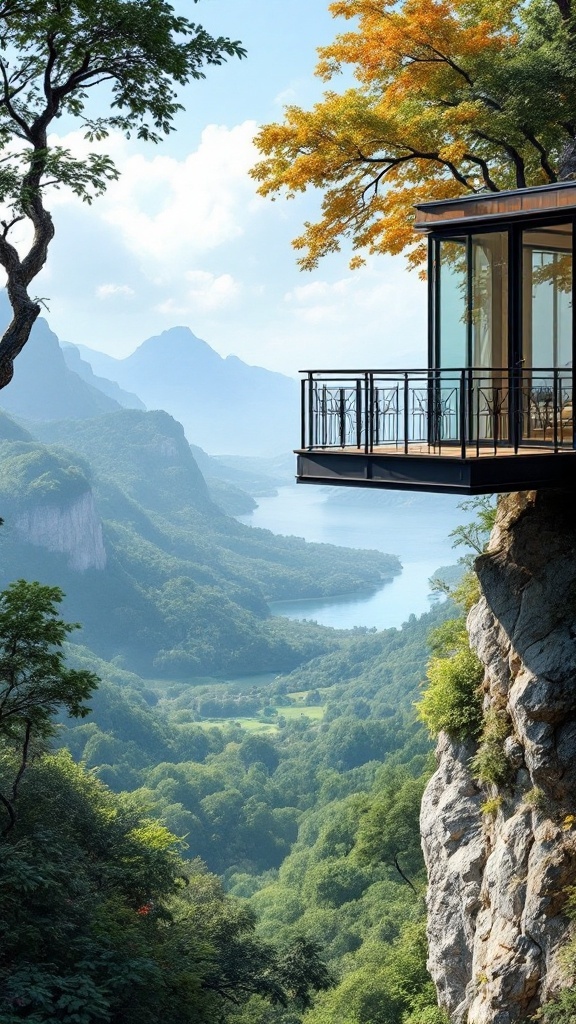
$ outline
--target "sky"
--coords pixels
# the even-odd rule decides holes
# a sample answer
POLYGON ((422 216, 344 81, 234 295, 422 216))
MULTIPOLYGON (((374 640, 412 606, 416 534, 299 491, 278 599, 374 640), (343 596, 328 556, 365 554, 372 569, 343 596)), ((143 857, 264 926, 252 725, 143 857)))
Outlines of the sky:
MULTIPOLYGON (((189 84, 180 97, 186 109, 175 119, 176 130, 158 147, 113 135, 105 145, 121 172, 121 179, 89 207, 61 190, 49 200, 57 230, 46 267, 35 284, 36 294, 46 301, 48 322, 62 340, 84 344, 123 359, 148 337, 184 324, 224 356, 235 354, 245 361, 295 376, 301 369, 417 366, 426 363, 425 286, 405 266, 404 256, 371 258, 365 268, 350 272, 348 248, 323 260, 315 272, 300 272, 291 242, 307 219, 315 219, 321 203, 319 192, 288 200, 259 198, 248 170, 258 158, 252 139, 259 125, 280 120, 285 103, 307 107, 321 98, 323 85, 314 75, 317 47, 331 41, 344 24, 331 17, 326 0, 202 0, 172 0, 175 9, 215 34, 241 40, 248 52, 247 59, 208 69, 206 80, 189 84)), ((57 140, 77 152, 93 148, 70 123, 57 140)))

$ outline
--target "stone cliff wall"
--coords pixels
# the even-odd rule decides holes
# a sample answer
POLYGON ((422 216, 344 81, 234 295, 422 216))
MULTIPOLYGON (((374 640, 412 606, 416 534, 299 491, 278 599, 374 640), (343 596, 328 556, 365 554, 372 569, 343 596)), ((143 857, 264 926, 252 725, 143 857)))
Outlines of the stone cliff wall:
POLYGON ((505 783, 480 787, 472 777, 469 764, 476 747, 472 742, 458 744, 441 735, 438 747, 438 768, 425 791, 421 821, 423 844, 429 875, 429 965, 442 1004, 455 1024, 511 1024, 525 1020, 563 983, 557 954, 570 926, 563 912, 566 886, 576 885, 576 833, 572 817, 576 810, 576 492, 547 491, 509 495, 502 499, 487 553, 476 561, 482 596, 467 618, 471 643, 485 667, 485 712, 491 709, 506 717, 508 734, 503 744, 507 776, 505 783), (481 810, 490 799, 490 814, 481 810))
POLYGON ((68 556, 68 564, 71 569, 79 571, 90 569, 102 570, 106 565, 106 553, 103 541, 102 527, 91 491, 87 491, 70 504, 62 506, 44 504, 31 507, 19 513, 14 522, 14 527, 20 539, 54 552, 60 552, 68 556))

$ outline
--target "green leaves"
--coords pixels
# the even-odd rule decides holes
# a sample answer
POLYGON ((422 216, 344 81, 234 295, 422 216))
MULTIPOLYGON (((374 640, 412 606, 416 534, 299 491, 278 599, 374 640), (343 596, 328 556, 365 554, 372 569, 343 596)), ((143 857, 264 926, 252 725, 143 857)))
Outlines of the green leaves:
POLYGON ((484 669, 476 655, 466 646, 447 658, 432 658, 428 668, 428 685, 416 706, 419 716, 425 722, 432 736, 437 736, 440 731, 446 731, 452 738, 459 739, 478 736, 482 726, 482 697, 479 689, 483 676, 484 669))
POLYGON ((17 753, 12 783, 0 793, 0 801, 7 816, 1 835, 5 836, 16 824, 16 804, 19 787, 35 745, 53 733, 52 717, 60 710, 73 717, 84 717, 89 710, 85 703, 99 679, 90 671, 69 669, 65 666, 63 644, 68 634, 78 627, 59 618, 57 606, 64 596, 59 588, 18 580, 0 594, 0 737, 17 753))
POLYGON ((37 128, 45 129, 54 117, 63 112, 83 117, 89 91, 105 83, 111 94, 107 115, 85 119, 87 131, 100 136, 113 128, 126 132, 136 131, 139 137, 155 141, 172 129, 172 120, 181 106, 177 101, 174 87, 204 76, 203 66, 220 64, 230 57, 243 57, 246 53, 239 43, 224 37, 214 38, 199 25, 175 14, 171 5, 163 0, 103 0, 96 5, 85 0, 50 1, 27 3, 25 15, 8 3, 0 11, 0 49, 4 55, 0 63, 4 80, 4 121, 30 141, 37 128))
POLYGON ((157 143, 173 129, 173 120, 180 109, 176 88, 204 75, 203 67, 246 55, 240 44, 223 37, 214 38, 200 26, 177 14, 165 0, 32 0, 4 0, 0 5, 0 200, 9 212, 0 225, 0 264, 7 273, 7 291, 15 317, 0 339, 0 387, 7 385, 13 374, 14 360, 28 340, 32 326, 40 312, 40 305, 29 297, 28 287, 44 266, 55 228, 44 202, 46 189, 66 187, 88 204, 119 176, 110 156, 91 153, 80 158, 49 140, 56 119, 65 114, 80 121, 88 141, 103 140, 113 130, 157 143), (21 219, 29 219, 33 239, 23 254, 21 245, 12 245, 11 231, 21 219), (92 90, 98 90, 103 113, 93 113, 92 90))
POLYGON ((25 724, 31 723, 34 736, 45 736, 51 733, 51 718, 60 709, 75 717, 84 717, 89 710, 85 703, 99 679, 91 672, 65 668, 62 645, 69 633, 78 628, 77 624, 66 623, 59 617, 57 607, 63 596, 59 588, 18 580, 0 594, 0 737, 18 738, 25 724))

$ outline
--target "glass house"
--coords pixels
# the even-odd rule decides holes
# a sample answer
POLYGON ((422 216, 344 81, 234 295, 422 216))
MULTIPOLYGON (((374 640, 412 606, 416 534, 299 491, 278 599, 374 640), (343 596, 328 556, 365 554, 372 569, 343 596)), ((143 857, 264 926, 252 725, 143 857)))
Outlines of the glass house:
POLYGON ((303 373, 301 399, 302 428, 296 478, 301 482, 477 494, 569 485, 576 476, 576 438, 573 425, 574 372, 576 333, 572 302, 576 181, 417 205, 415 227, 428 235, 428 365, 422 369, 311 370, 303 373))

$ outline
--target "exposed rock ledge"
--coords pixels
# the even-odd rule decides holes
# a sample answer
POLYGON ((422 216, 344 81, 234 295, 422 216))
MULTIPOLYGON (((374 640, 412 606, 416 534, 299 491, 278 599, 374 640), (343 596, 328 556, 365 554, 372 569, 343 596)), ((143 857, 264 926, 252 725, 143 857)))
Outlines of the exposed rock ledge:
POLYGON ((480 790, 468 771, 473 745, 456 745, 443 736, 438 746, 438 767, 425 792, 421 821, 423 844, 429 876, 429 965, 442 1004, 455 1024, 511 1024, 525 1020, 566 981, 561 978, 557 951, 566 937, 568 922, 563 912, 566 886, 576 884, 576 831, 570 816, 576 813, 576 524, 575 491, 512 494, 501 500, 496 524, 487 553, 476 561, 483 595, 467 619, 471 642, 485 667, 485 708, 506 709, 511 723, 505 746, 509 767, 509 785, 480 790), (482 815, 481 806, 488 797, 502 798, 496 815, 482 815))
POLYGON ((68 564, 71 569, 78 571, 84 571, 91 568, 101 570, 106 566, 106 553, 103 541, 102 527, 91 491, 87 491, 69 505, 61 507, 54 505, 40 505, 27 509, 19 514, 14 523, 16 531, 21 539, 54 552, 60 552, 68 555, 68 564))

